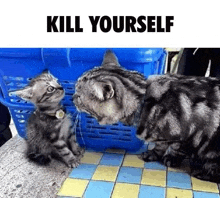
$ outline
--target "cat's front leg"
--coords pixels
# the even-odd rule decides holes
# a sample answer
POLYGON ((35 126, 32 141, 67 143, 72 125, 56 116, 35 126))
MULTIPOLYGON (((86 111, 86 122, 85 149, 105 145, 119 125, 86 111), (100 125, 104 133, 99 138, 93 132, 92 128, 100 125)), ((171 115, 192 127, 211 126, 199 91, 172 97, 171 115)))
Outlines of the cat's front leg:
POLYGON ((70 149, 68 147, 65 141, 63 140, 58 140, 58 141, 53 144, 53 145, 56 150, 56 152, 63 162, 64 161, 65 164, 69 167, 74 168, 78 166, 79 164, 79 159, 75 156, 74 155, 70 149))
POLYGON ((196 157, 198 158, 190 158, 190 161, 191 175, 199 179, 219 183, 220 181, 220 167, 219 165, 220 161, 219 157, 212 159, 203 159, 196 157))
POLYGON ((163 142, 164 143, 160 142, 162 143, 156 143, 154 148, 152 150, 148 150, 148 151, 141 154, 140 158, 147 162, 154 161, 161 161, 163 157, 163 156, 166 151, 168 147, 168 144, 163 142))
POLYGON ((186 153, 182 150, 181 143, 174 143, 170 145, 169 146, 166 151, 163 157, 163 162, 166 166, 171 167, 179 167, 183 160, 184 158, 185 160, 186 153))

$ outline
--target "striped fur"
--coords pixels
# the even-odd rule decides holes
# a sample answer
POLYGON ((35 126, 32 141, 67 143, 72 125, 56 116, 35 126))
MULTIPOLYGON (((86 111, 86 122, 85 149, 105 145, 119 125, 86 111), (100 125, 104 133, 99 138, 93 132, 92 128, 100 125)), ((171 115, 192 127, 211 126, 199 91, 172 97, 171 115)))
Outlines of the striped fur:
POLYGON ((184 76, 167 74, 168 75, 153 76, 147 79, 139 73, 126 70, 120 66, 117 59, 112 52, 108 51, 105 56, 102 65, 87 72, 80 77, 76 85, 76 92, 74 96, 74 102, 79 111, 83 111, 89 113, 96 118, 100 124, 113 124, 119 121, 129 125, 133 125, 137 124, 137 137, 146 141, 155 143, 154 149, 142 154, 142 159, 146 161, 160 161, 169 166, 179 166, 184 158, 189 158, 191 165, 192 175, 198 178, 216 182, 220 182, 220 125, 220 92, 219 88, 220 84, 220 80, 215 78, 195 77, 188 77, 184 76))
POLYGON ((47 72, 45 72, 35 78, 30 82, 28 86, 21 90, 14 92, 19 96, 26 100, 28 100, 35 104, 37 110, 29 117, 27 125, 27 155, 29 159, 42 165, 47 164, 51 161, 51 157, 55 157, 61 160, 69 167, 77 167, 83 154, 84 150, 80 148, 76 141, 75 136, 73 129, 70 115, 65 114, 63 118, 59 119, 55 116, 56 111, 64 108, 59 104, 62 99, 64 95, 64 91, 62 87, 58 84, 56 79, 50 74, 47 72))

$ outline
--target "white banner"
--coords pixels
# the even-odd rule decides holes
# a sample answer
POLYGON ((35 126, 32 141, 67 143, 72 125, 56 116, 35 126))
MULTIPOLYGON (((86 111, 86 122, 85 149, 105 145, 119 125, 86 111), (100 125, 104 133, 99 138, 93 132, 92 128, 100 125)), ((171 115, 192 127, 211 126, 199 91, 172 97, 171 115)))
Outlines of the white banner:
POLYGON ((220 17, 219 6, 219 2, 215 1, 194 1, 190 0, 180 1, 168 0, 136 1, 121 1, 117 0, 105 1, 82 1, 40 1, 26 1, 22 0, 16 1, 1 1, 0 6, 0 46, 3 47, 220 47, 220 28, 219 21, 220 17))

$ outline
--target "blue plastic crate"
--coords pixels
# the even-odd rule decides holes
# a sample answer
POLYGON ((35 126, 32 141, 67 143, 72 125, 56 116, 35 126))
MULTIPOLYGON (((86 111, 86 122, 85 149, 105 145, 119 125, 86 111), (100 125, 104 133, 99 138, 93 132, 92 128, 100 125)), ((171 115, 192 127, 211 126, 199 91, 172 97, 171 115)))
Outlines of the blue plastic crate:
MULTIPOLYGON (((136 152, 146 148, 146 144, 138 139, 135 134, 137 130, 133 127, 126 126, 121 123, 113 124, 115 125, 100 126, 95 119, 84 113, 78 115, 76 110, 72 101, 72 96, 74 92, 74 86, 77 79, 84 72, 96 66, 101 65, 106 48, 75 48, 71 49, 61 48, 20 48, 22 49, 15 48, 11 49, 5 48, 0 50, 0 102, 8 106, 12 116, 19 135, 24 138, 26 138, 25 125, 29 115, 33 112, 34 108, 32 104, 25 101, 16 96, 10 96, 9 91, 17 90, 25 86, 31 79, 33 77, 40 74, 43 70, 48 69, 54 76, 58 78, 65 90, 66 95, 63 101, 64 106, 66 106, 68 112, 72 114, 73 120, 76 124, 77 139, 80 144, 88 149, 103 150, 110 148, 115 148, 124 149, 130 152, 136 152), (76 123, 76 118, 77 114, 79 119, 76 123)), ((166 54, 165 50, 161 48, 114 48, 112 49, 118 58, 120 64, 127 69, 136 70, 142 73, 146 76, 153 74, 163 74, 165 66, 166 54)))

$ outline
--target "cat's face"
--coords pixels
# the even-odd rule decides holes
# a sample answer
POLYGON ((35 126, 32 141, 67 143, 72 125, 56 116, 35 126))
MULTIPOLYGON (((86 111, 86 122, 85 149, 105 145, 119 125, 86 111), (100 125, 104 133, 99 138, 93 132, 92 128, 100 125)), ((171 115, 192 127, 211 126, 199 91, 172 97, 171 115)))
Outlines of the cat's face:
MULTIPOLYGON (((91 70, 81 76, 78 80, 75 87, 75 93, 73 97, 74 103, 78 110, 88 113, 97 119, 100 125, 108 124, 112 124, 116 123, 121 120, 126 116, 131 114, 133 112, 137 105, 136 97, 133 92, 137 92, 133 80, 129 77, 139 78, 143 81, 143 77, 141 75, 131 71, 126 70, 120 67, 116 57, 112 52, 108 51, 105 55, 102 65, 91 70)), ((135 79, 138 81, 140 79, 135 79)))
POLYGON ((37 106, 48 106, 52 104, 59 103, 62 99, 64 96, 64 91, 60 84, 56 81, 58 80, 48 72, 43 72, 42 74, 31 80, 31 82, 24 88, 23 89, 12 92, 25 100, 30 101, 36 105, 37 106))

